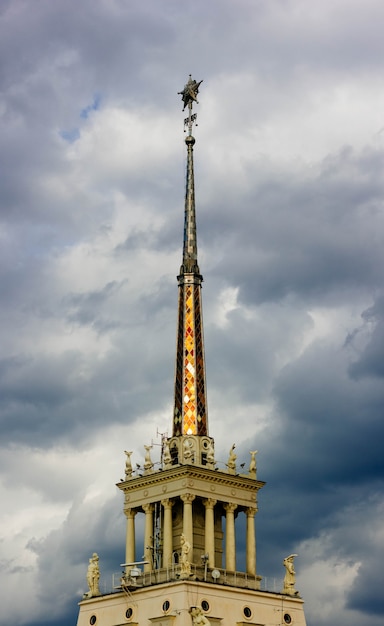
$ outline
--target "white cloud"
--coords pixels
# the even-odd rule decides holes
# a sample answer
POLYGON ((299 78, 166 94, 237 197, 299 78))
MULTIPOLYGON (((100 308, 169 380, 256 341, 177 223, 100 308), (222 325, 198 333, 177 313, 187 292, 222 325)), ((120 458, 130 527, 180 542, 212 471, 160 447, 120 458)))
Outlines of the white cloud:
MULTIPOLYGON (((306 615, 308 623, 325 624, 344 611, 348 594, 356 578, 361 563, 340 560, 337 556, 325 559, 320 545, 328 540, 323 535, 320 539, 308 542, 297 548, 308 555, 312 561, 311 565, 300 569, 298 580, 300 594, 306 599, 306 615)), ((346 613, 350 623, 357 623, 360 616, 351 611, 346 613)))

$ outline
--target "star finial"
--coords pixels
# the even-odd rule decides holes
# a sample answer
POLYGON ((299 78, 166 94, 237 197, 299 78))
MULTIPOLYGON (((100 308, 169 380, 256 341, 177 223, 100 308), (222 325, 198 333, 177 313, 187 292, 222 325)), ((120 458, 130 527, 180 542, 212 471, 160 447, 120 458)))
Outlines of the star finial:
POLYGON ((199 87, 203 80, 198 82, 192 79, 192 75, 189 75, 189 79, 184 88, 181 92, 177 93, 182 96, 182 100, 184 105, 183 112, 187 106, 188 107, 189 113, 188 118, 185 118, 184 125, 188 127, 189 134, 191 134, 193 124, 197 118, 196 114, 192 114, 193 102, 198 103, 197 96, 199 91, 199 87))

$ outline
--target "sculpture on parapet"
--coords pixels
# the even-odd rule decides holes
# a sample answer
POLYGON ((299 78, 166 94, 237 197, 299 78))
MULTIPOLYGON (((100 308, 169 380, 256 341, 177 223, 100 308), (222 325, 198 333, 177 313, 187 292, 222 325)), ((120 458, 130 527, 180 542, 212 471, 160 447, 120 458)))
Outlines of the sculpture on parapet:
POLYGON ((299 593, 295 588, 296 577, 296 573, 294 567, 294 558, 298 556, 297 554, 292 554, 283 560, 283 564, 286 570, 284 580, 282 593, 293 596, 297 596, 299 593))
POLYGON ((236 474, 236 462, 237 456, 234 451, 235 447, 235 444, 233 444, 230 450, 227 464, 228 472, 232 474, 236 474))
POLYGON ((209 441, 207 448, 207 454, 206 458, 207 464, 212 465, 216 464, 215 463, 214 448, 212 441, 209 441))
POLYGON ((193 447, 192 440, 188 439, 185 439, 183 443, 183 460, 187 462, 188 463, 192 463, 193 461, 193 447))
POLYGON ((163 448, 163 463, 164 469, 169 469, 172 465, 172 457, 171 455, 168 441, 165 441, 163 448))
POLYGON ((191 573, 191 565, 188 559, 188 556, 191 549, 191 546, 184 534, 182 534, 180 539, 181 547, 181 577, 188 577, 191 573))
POLYGON ((249 467, 249 473, 251 477, 256 478, 256 455, 258 451, 256 450, 254 451, 250 451, 251 459, 249 467))
POLYGON ((210 626, 210 623, 200 607, 192 607, 190 611, 190 613, 192 617, 192 621, 194 626, 210 626))
POLYGON ((144 445, 144 447, 146 451, 144 465, 144 469, 145 473, 151 473, 153 470, 153 463, 150 456, 150 450, 151 450, 153 446, 151 445, 144 445))
POLYGON ((92 557, 89 559, 89 563, 87 573, 87 581, 89 588, 89 590, 85 597, 89 598, 97 596, 100 596, 99 583, 100 576, 99 563, 99 558, 97 553, 93 553, 92 557))
POLYGON ((126 458, 125 469, 125 478, 127 479, 132 477, 132 469, 131 456, 133 452, 131 451, 125 451, 126 458))

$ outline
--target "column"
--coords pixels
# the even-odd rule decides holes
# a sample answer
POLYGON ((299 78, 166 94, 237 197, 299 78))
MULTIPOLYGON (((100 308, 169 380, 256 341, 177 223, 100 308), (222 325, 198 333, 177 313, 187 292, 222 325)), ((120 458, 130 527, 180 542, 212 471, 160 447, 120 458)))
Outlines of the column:
POLYGON ((173 544, 172 539, 172 507, 174 503, 171 499, 166 499, 161 501, 164 510, 163 527, 163 562, 162 564, 164 568, 170 567, 172 563, 173 544))
POLYGON ((229 571, 236 571, 236 556, 235 533, 235 525, 234 512, 238 505, 231 503, 224 504, 224 508, 226 511, 226 569, 229 571))
POLYGON ((153 508, 154 510, 153 504, 146 504, 142 506, 145 513, 145 520, 144 543, 144 560, 149 562, 144 565, 144 572, 150 572, 153 567, 153 508))
POLYGON ((131 563, 135 562, 135 516, 137 511, 133 509, 126 509, 125 514, 127 519, 126 532, 126 546, 125 563, 131 563))
POLYGON ((208 556, 208 565, 211 569, 215 567, 215 547, 214 524, 214 507, 218 501, 214 499, 204 499, 203 503, 205 507, 205 552, 208 556))
POLYGON ((192 503, 196 496, 192 494, 185 494, 180 496, 184 504, 183 511, 183 533, 185 536, 191 547, 190 550, 190 558, 192 563, 193 547, 193 518, 192 503))
POLYGON ((252 507, 246 509, 246 568, 247 574, 254 576, 256 575, 256 553, 255 530, 255 515, 258 509, 252 507))

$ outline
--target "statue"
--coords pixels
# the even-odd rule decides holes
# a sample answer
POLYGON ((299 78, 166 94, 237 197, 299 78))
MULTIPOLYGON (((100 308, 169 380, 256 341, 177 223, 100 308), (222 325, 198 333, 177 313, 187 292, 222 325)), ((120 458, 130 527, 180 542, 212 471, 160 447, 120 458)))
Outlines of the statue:
POLYGON ((188 559, 188 555, 191 549, 191 546, 183 532, 180 539, 181 547, 181 573, 182 577, 188 577, 191 573, 191 565, 188 559))
POLYGON ((228 471, 233 474, 236 473, 236 462, 237 456, 234 451, 235 447, 235 444, 233 444, 230 450, 227 465, 228 471))
POLYGON ((192 79, 191 75, 189 75, 189 79, 184 87, 183 91, 177 93, 182 96, 182 100, 184 105, 183 112, 187 106, 192 107, 192 103, 194 102, 198 103, 197 96, 199 89, 200 84, 203 82, 202 80, 198 82, 192 79))
POLYGON ((132 468, 131 459, 132 451, 125 451, 126 458, 125 471, 125 477, 126 479, 131 478, 132 474, 132 468))
POLYGON ((163 449, 163 464, 165 469, 167 469, 171 467, 172 463, 172 458, 170 452, 169 444, 168 441, 165 441, 163 449))
POLYGON ((144 447, 146 451, 145 457, 144 466, 145 473, 151 473, 153 469, 153 463, 150 456, 150 450, 151 450, 153 446, 151 445, 144 445, 144 447))
POLYGON ((210 626, 210 623, 200 607, 192 607, 190 611, 190 613, 192 617, 192 621, 194 626, 210 626))
POLYGON ((252 477, 256 478, 256 455, 258 451, 256 450, 254 451, 250 451, 251 459, 249 467, 249 473, 252 477))
POLYGON ((87 572, 87 581, 89 588, 89 592, 84 596, 89 598, 101 595, 99 589, 100 570, 99 569, 99 558, 96 552, 92 556, 89 560, 89 564, 87 572))
POLYGON ((296 573, 294 567, 294 558, 298 556, 297 554, 293 554, 283 559, 283 564, 286 569, 284 580, 282 593, 293 596, 297 596, 299 591, 295 590, 296 573))
POLYGON ((214 447, 212 441, 209 441, 209 443, 207 449, 207 455, 206 459, 208 464, 214 465, 215 463, 214 451, 214 447))
POLYGON ((183 457, 184 461, 191 462, 193 462, 193 451, 192 449, 193 445, 191 440, 189 439, 185 439, 183 445, 183 457))

